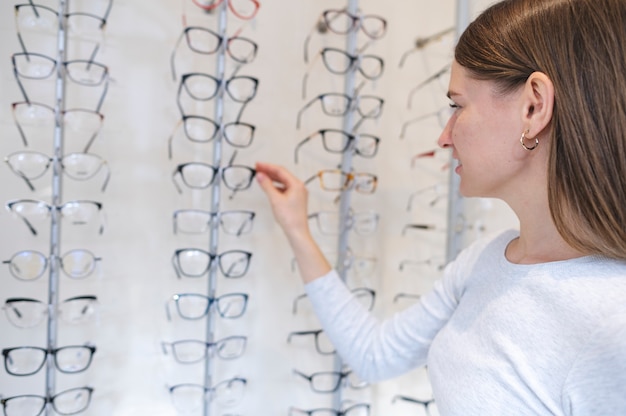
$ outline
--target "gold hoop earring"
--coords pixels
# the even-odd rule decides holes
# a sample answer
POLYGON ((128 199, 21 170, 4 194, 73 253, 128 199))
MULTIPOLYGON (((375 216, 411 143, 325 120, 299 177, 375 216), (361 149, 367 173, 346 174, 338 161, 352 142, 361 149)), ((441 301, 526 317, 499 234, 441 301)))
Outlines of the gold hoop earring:
MULTIPOLYGON (((526 131, 522 133, 520 140, 521 145, 525 150, 529 151, 533 150, 538 147, 539 141, 537 137, 534 138, 534 143, 535 144, 531 147, 526 146, 525 144, 525 140, 527 139, 525 135, 529 132, 527 129, 526 131)), ((529 139, 529 140, 533 140, 533 139, 529 139)))

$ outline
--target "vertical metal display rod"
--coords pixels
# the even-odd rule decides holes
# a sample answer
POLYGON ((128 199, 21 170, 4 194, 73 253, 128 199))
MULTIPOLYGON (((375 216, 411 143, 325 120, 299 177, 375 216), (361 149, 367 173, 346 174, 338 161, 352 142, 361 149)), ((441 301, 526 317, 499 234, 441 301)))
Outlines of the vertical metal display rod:
MULTIPOLYGON (((57 38, 57 46, 55 92, 55 122, 53 142, 52 179, 51 215, 50 252, 50 261, 48 297, 47 344, 48 351, 56 348, 57 340, 57 318, 56 313, 58 304, 60 247, 61 217, 58 207, 62 204, 62 169, 61 162, 63 155, 64 134, 63 113, 65 106, 66 74, 63 64, 66 60, 67 32, 66 18, 68 9, 67 0, 60 0, 58 9, 59 23, 57 38)), ((52 397, 55 393, 56 372, 53 355, 48 354, 46 360, 46 397, 52 397)), ((45 412, 46 415, 52 414, 51 408, 47 404, 45 412)))
MULTIPOLYGON (((457 163, 455 160, 451 159, 449 174, 448 224, 447 231, 446 260, 446 264, 454 260, 463 247, 463 237, 465 229, 464 217, 463 213, 464 209, 464 201, 458 191, 460 180, 459 176, 454 173, 457 163)), ((457 40, 469 22, 469 0, 457 0, 456 35, 457 40)))
MULTIPOLYGON (((221 168, 223 127, 225 76, 225 57, 228 40, 226 36, 227 20, 227 5, 228 1, 224 1, 218 8, 218 32, 223 40, 220 49, 217 54, 216 73, 217 79, 222 80, 215 101, 214 119, 219 126, 218 136, 213 145, 213 165, 221 168)), ((220 198, 221 170, 217 174, 211 190, 211 212, 220 212, 220 198)), ((216 296, 218 261, 213 261, 208 272, 208 295, 211 300, 216 296)), ((219 238, 219 221, 212 221, 210 231, 209 252, 217 254, 219 238)), ((216 315, 210 311, 207 315, 205 339, 208 344, 214 342, 214 335, 216 315)), ((212 367, 212 359, 207 356, 205 363, 204 386, 209 387, 213 386, 212 367)), ((209 416, 211 412, 211 395, 205 395, 203 406, 203 416, 209 416)))
MULTIPOLYGON (((336 268, 341 279, 345 282, 347 278, 348 238, 350 230, 349 224, 349 220, 351 200, 351 189, 341 191, 339 202, 339 230, 336 268)), ((353 97, 355 90, 355 81, 357 70, 358 69, 354 68, 346 74, 345 80, 344 91, 346 95, 353 97)), ((351 55, 356 55, 357 51, 357 35, 358 31, 354 30, 348 33, 346 43, 346 52, 351 55)), ((342 154, 341 171, 347 173, 352 171, 352 157, 353 153, 349 149, 342 154)), ((343 131, 351 133, 354 125, 353 111, 348 111, 343 119, 343 131)), ((339 387, 333 396, 333 408, 339 410, 342 406, 342 389, 339 387)), ((358 11, 358 0, 349 0, 347 8, 348 14, 357 15, 358 11)), ((343 369, 343 362, 337 355, 334 361, 334 371, 341 372, 343 369)))

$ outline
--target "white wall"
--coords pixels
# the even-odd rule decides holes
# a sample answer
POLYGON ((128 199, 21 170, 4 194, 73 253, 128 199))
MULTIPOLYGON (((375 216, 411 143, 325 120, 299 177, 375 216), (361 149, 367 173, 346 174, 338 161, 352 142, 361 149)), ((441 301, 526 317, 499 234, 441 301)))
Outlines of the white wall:
MULTIPOLYGON (((167 159, 167 139, 180 117, 175 102, 177 86, 169 75, 169 57, 181 29, 182 4, 186 4, 189 19, 216 30, 217 22, 213 16, 198 16, 190 0, 115 0, 106 32, 106 41, 96 58, 110 67, 112 82, 103 110, 105 117, 104 129, 91 150, 108 161, 113 176, 105 194, 98 191, 99 179, 83 183, 63 178, 63 200, 91 199, 103 202, 107 224, 103 235, 62 223, 61 254, 72 248, 87 248, 102 258, 95 276, 76 282, 61 274, 59 299, 94 293, 99 299, 97 319, 81 327, 59 323, 58 346, 89 341, 98 347, 92 366, 82 374, 57 376, 57 391, 86 384, 96 388, 88 415, 175 415, 165 386, 181 382, 202 383, 203 365, 183 367, 161 352, 160 341, 204 337, 204 322, 167 322, 164 306, 170 295, 183 291, 207 293, 207 278, 177 280, 169 259, 176 247, 208 248, 208 236, 173 236, 171 215, 178 208, 209 208, 210 192, 186 190, 179 196, 170 180, 175 164, 190 161, 212 161, 212 145, 191 146, 177 135, 174 160, 167 159)), ((397 67, 402 54, 412 47, 415 38, 427 36, 455 25, 455 1, 386 2, 363 0, 360 7, 364 12, 381 15, 388 20, 387 36, 366 50, 385 58, 385 72, 381 79, 366 86, 363 92, 382 96, 386 101, 382 119, 364 123, 361 131, 380 135, 383 141, 375 160, 354 158, 355 171, 375 172, 379 177, 379 188, 373 196, 352 195, 354 210, 374 209, 382 216, 376 236, 350 239, 354 254, 378 257, 378 267, 372 276, 349 275, 349 286, 367 285, 377 290, 376 314, 386 316, 411 302, 392 302, 398 292, 423 293, 440 273, 431 263, 398 271, 402 259, 423 260, 444 256, 446 202, 428 208, 426 192, 408 212, 405 206, 411 193, 446 181, 447 171, 440 169, 445 159, 421 161, 411 168, 411 155, 434 148, 439 128, 433 117, 410 127, 406 139, 399 139, 401 123, 446 105, 445 91, 435 82, 416 95, 411 111, 406 106, 408 91, 451 59, 452 36, 409 56, 403 68, 397 67), (413 222, 433 223, 436 229, 400 235, 403 225, 413 222)), ((315 318, 305 310, 295 316, 291 313, 292 300, 303 291, 297 273, 291 270, 292 255, 259 188, 255 185, 232 200, 222 191, 220 209, 250 209, 257 212, 253 233, 235 239, 220 234, 219 249, 238 248, 253 251, 252 267, 244 278, 230 281, 219 275, 217 294, 243 290, 251 295, 247 313, 232 323, 217 319, 216 338, 234 334, 248 335, 248 349, 242 358, 229 362, 215 362, 215 381, 238 375, 248 378, 246 400, 231 413, 253 415, 282 415, 291 405, 306 408, 330 406, 330 395, 313 394, 302 380, 292 375, 293 368, 308 372, 332 369, 332 360, 319 356, 304 342, 286 344, 289 331, 318 328, 315 318)), ((244 112, 242 120, 258 126, 254 145, 238 153, 237 162, 250 165, 259 160, 285 164, 304 180, 320 168, 334 168, 340 157, 324 153, 319 142, 303 146, 298 166, 292 161, 295 144, 320 127, 340 127, 340 122, 322 114, 317 105, 306 111, 300 131, 295 128, 296 114, 305 102, 300 95, 301 80, 307 68, 302 57, 302 43, 322 10, 339 6, 331 0, 282 2, 265 0, 256 19, 241 32, 259 43, 259 56, 239 73, 260 78, 259 93, 244 112)), ((10 1, 0 11, 0 132, 0 155, 6 155, 24 148, 11 118, 10 103, 22 100, 11 71, 10 54, 19 51, 10 1)), ((422 409, 390 402, 396 393, 426 399, 432 397, 423 368, 357 393, 346 391, 346 396, 372 403, 372 415, 421 414, 422 409)), ((34 249, 49 253, 48 224, 40 223, 41 235, 33 238, 21 222, 5 211, 0 216, 0 260, 6 260, 19 250, 34 249)), ((0 201, 29 197, 50 202, 50 173, 36 181, 34 193, 6 166, 0 170, 0 201)), ((468 219, 484 221, 487 233, 514 223, 509 212, 494 201, 468 201, 468 219)), ((46 346, 46 325, 27 330, 14 328, 3 315, 0 319, 0 348, 24 345, 46 346)), ((0 298, 29 297, 45 300, 47 295, 46 275, 37 282, 19 282, 2 264, 0 298)), ((19 379, 0 369, 0 395, 44 394, 44 372, 19 379)), ((328 73, 319 62, 311 70, 307 99, 324 92, 343 91, 342 78, 328 73)), ((311 187, 311 211, 334 209, 333 196, 311 187)), ((343 46, 342 38, 316 35, 311 42, 312 53, 325 44, 343 46)), ((39 131, 30 148, 52 153, 52 141, 39 131)), ((49 80, 26 84, 30 91, 50 95, 53 85, 49 80)), ((85 104, 92 97, 70 91, 68 107, 85 104)), ((215 73, 214 61, 194 62, 190 69, 215 73)), ((226 102, 226 120, 232 119, 239 107, 226 102)), ((319 243, 333 251, 336 240, 320 236, 319 243)), ((228 33, 233 33, 242 23, 230 15, 228 33)), ((233 151, 224 145, 224 159, 233 151)), ((70 53, 78 53, 78 46, 70 46, 70 53)), ((70 142, 65 151, 75 151, 70 142)))

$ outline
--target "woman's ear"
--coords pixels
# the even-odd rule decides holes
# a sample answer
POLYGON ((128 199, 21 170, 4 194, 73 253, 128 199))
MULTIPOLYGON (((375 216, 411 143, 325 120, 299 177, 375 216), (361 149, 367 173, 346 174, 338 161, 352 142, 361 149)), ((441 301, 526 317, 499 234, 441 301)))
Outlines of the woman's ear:
POLYGON ((523 118, 524 124, 528 126, 528 137, 536 137, 550 124, 552 117, 554 105, 554 86, 551 80, 545 73, 539 72, 533 72, 528 78, 524 86, 523 95, 523 118))

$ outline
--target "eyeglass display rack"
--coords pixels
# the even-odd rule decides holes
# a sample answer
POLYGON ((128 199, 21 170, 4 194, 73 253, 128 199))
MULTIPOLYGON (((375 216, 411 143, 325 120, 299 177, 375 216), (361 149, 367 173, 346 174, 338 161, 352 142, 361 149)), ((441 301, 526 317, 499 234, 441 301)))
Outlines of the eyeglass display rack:
MULTIPOLYGON (((224 1, 218 8, 218 32, 225 40, 227 25, 227 6, 228 2, 224 1)), ((220 126, 220 130, 223 130, 224 108, 224 89, 221 89, 221 93, 216 97, 215 116, 215 120, 220 126)), ((219 212, 220 208, 220 176, 218 175, 211 189, 212 194, 211 201, 211 212, 219 212)), ((214 342, 216 318, 215 313, 208 312, 206 326, 205 340, 208 344, 214 342)), ((210 229, 209 252, 217 254, 219 239, 218 221, 213 221, 210 229)), ((218 279, 217 278, 217 267, 209 267, 208 294, 210 299, 215 298, 218 279)), ((226 55, 225 47, 218 51, 216 72, 217 70, 217 79, 225 79, 226 55)), ((213 152, 213 166, 222 167, 222 141, 220 136, 214 141, 213 152)), ((205 387, 213 386, 213 374, 212 359, 209 355, 205 361, 205 366, 204 379, 203 383, 205 387)), ((205 395, 203 405, 203 416, 211 416, 211 401, 209 395, 205 395)))
MULTIPOLYGON (((227 34, 229 1, 214 2, 208 3, 204 11, 216 15, 218 28, 215 32, 211 31, 220 38, 220 45, 215 52, 216 61, 215 78, 219 80, 215 97, 214 116, 213 120, 218 128, 213 139, 212 154, 212 166, 216 167, 215 176, 209 187, 210 197, 210 212, 219 219, 209 221, 208 253, 217 256, 209 262, 209 266, 206 272, 208 276, 206 295, 210 300, 207 309, 204 331, 204 342, 214 347, 217 329, 217 307, 211 307, 212 301, 216 299, 218 284, 218 265, 219 234, 221 207, 221 188, 224 153, 222 142, 224 135, 225 92, 227 88, 226 79, 226 60, 228 55, 227 50, 229 43, 227 34)), ((203 378, 202 385, 206 391, 202 396, 202 415, 207 416, 219 412, 212 410, 213 394, 206 393, 223 382, 215 383, 216 368, 215 361, 218 354, 207 353, 204 359, 203 378)), ((185 74, 180 74, 178 81, 182 83, 185 74)), ((238 123, 244 108, 243 106, 237 118, 238 123)), ((197 7, 204 8, 200 3, 194 1, 197 7)), ((255 14, 246 18, 254 18, 255 14)), ((237 17, 241 16, 233 11, 237 17)), ((194 26, 195 30, 201 26, 194 26)), ((232 160, 237 153, 233 153, 232 160)))
MULTIPOLYGON (((61 246, 61 227, 63 200, 63 165, 65 142, 65 126, 62 118, 66 108, 67 85, 68 77, 67 63, 69 32, 68 18, 73 15, 69 12, 69 0, 58 0, 58 6, 56 11, 50 7, 38 5, 33 3, 19 5, 23 7, 32 7, 34 16, 40 18, 37 9, 55 14, 58 21, 56 32, 56 56, 54 60, 54 105, 49 108, 53 110, 55 119, 52 144, 52 156, 49 161, 52 172, 50 194, 51 201, 48 210, 50 217, 49 255, 47 259, 48 272, 46 314, 46 337, 45 356, 43 364, 45 375, 45 397, 29 394, 7 398, 3 405, 5 414, 23 415, 20 409, 30 408, 35 412, 39 404, 30 403, 8 404, 13 398, 18 402, 32 398, 41 399, 41 414, 50 415, 62 412, 82 413, 90 403, 93 387, 76 387, 57 394, 57 369, 56 358, 52 355, 58 351, 58 321, 60 281, 60 273, 62 265, 61 246), (57 410, 56 398, 63 402, 64 393, 72 393, 77 401, 73 406, 81 406, 70 409, 57 410), (9 406, 12 410, 7 410, 9 406)), ((24 56, 44 56, 26 49, 19 27, 18 38, 24 56)), ((25 96, 25 105, 41 105, 33 102, 25 96)), ((18 122, 18 128, 26 146, 25 138, 18 122)), ((16 68, 16 82, 20 83, 18 69, 16 68)), ((21 175, 33 190, 33 188, 25 175, 21 175)), ((20 85, 20 89, 24 95, 26 90, 20 85)), ((112 4, 112 0, 107 10, 107 16, 112 4)), ((90 346, 92 355, 96 348, 90 346)), ((22 218, 30 226, 27 218, 22 218)), ((100 98, 100 105, 104 96, 100 98)), ((16 17, 18 12, 16 6, 16 17)))
MULTIPOLYGON (((339 202, 339 233, 337 243, 337 262, 336 266, 340 277, 345 282, 347 278, 346 260, 348 255, 348 239, 350 231, 347 222, 351 204, 351 190, 349 189, 341 192, 339 202)), ((345 75, 344 93, 350 96, 354 96, 356 85, 356 78, 357 68, 356 67, 345 75)), ((354 56, 357 52, 357 31, 350 31, 347 36, 346 43, 346 52, 354 56)), ((353 152, 347 151, 342 153, 341 168, 341 172, 350 172, 352 169, 352 158, 353 152)), ((343 131, 351 131, 354 125, 353 112, 349 110, 343 118, 343 131)), ((333 395, 333 408, 339 410, 343 407, 342 387, 340 386, 333 395)), ((358 12, 358 0, 348 0, 347 11, 355 16, 358 12)), ((336 355, 334 361, 334 371, 341 373, 344 368, 344 364, 339 355, 336 355)))
MULTIPOLYGON (((338 234, 336 238, 337 254, 335 268, 342 280, 346 283, 350 251, 348 244, 348 239, 350 232, 351 195, 352 191, 351 186, 340 191, 338 198, 338 234)), ((358 65, 354 65, 343 77, 344 85, 344 94, 348 97, 356 97, 358 90, 356 83, 356 77, 358 70, 358 65)), ((355 56, 359 53, 357 43, 358 30, 349 30, 346 34, 346 55, 355 56)), ((352 157, 354 153, 349 146, 342 154, 339 168, 341 172, 352 172, 352 157)), ((332 392, 332 408, 341 411, 345 403, 343 399, 342 383, 340 379, 337 389, 332 392)), ((342 128, 344 132, 353 132, 355 125, 354 116, 356 111, 346 111, 342 118, 342 128)), ((336 353, 333 360, 333 373, 338 374, 345 374, 345 364, 336 353)), ((347 5, 343 10, 352 16, 359 16, 358 0, 349 0, 347 5)), ((359 409, 364 404, 358 404, 359 409)))

